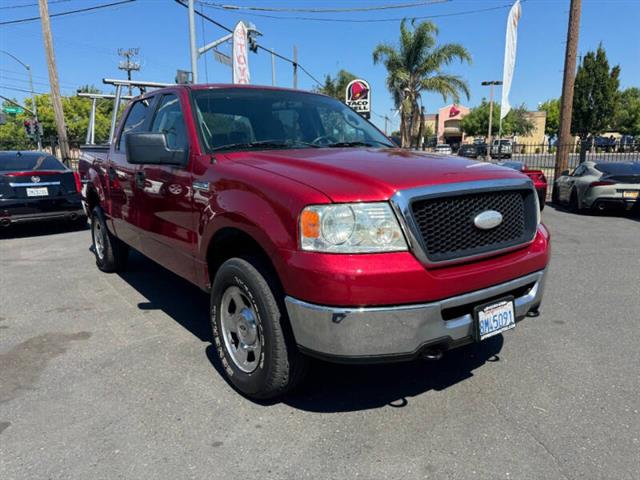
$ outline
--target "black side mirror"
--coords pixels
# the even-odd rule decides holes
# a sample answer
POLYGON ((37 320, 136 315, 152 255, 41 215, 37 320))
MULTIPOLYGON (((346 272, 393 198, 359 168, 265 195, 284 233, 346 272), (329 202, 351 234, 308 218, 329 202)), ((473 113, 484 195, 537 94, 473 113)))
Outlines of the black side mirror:
POLYGON ((187 149, 179 149, 173 150, 168 148, 166 140, 166 135, 163 133, 132 133, 126 135, 125 141, 126 143, 127 161, 132 164, 182 165, 187 164, 187 149))
POLYGON ((561 172, 561 176, 564 176, 569 175, 569 170, 565 170, 561 172))

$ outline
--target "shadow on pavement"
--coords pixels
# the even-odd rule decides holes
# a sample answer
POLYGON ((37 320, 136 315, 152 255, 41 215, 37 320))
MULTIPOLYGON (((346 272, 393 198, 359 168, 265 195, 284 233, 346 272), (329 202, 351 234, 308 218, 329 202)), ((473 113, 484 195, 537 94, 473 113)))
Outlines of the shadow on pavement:
POLYGON ((207 294, 203 292, 189 282, 165 269, 136 251, 130 253, 128 268, 118 275, 144 296, 148 301, 137 304, 140 310, 160 310, 168 315, 202 341, 208 342, 212 340, 208 317, 209 301, 207 294))
MULTIPOLYGON (((283 400, 287 405, 302 410, 318 412, 336 412, 372 409, 386 406, 403 407, 407 405, 410 398, 431 390, 440 391, 473 376, 473 371, 487 362, 500 361, 498 356, 503 344, 502 334, 480 343, 469 345, 449 352, 439 361, 418 361, 388 364, 366 365, 351 365, 333 364, 313 360, 308 376, 298 390, 283 400)), ((138 305, 141 310, 161 310, 203 342, 212 342, 208 316, 208 295, 188 282, 134 251, 130 256, 128 269, 118 275, 149 300, 138 305)), ((213 344, 207 346, 206 354, 214 369, 224 378, 222 367, 213 344)))
POLYGON ((63 220, 57 221, 46 221, 11 225, 7 227, 0 227, 0 239, 24 238, 59 234, 85 230, 90 229, 85 219, 82 221, 78 220, 74 221, 63 220))

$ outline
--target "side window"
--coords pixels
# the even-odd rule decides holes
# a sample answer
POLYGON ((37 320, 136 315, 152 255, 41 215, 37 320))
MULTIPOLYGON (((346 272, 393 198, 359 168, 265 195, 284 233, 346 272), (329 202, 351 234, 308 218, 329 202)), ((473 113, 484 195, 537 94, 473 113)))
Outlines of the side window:
POLYGON ((125 150, 125 136, 129 133, 133 133, 141 131, 147 115, 149 111, 150 101, 148 100, 142 100, 135 102, 130 110, 123 127, 118 144, 118 150, 123 151, 125 150))
POLYGON ((577 177, 582 176, 582 175, 584 172, 584 167, 582 164, 575 169, 571 175, 572 176, 577 177))
POLYGON ((177 96, 173 94, 167 94, 162 97, 159 103, 151 128, 151 133, 164 133, 166 137, 167 147, 173 150, 179 150, 186 149, 188 144, 185 124, 179 100, 177 96))

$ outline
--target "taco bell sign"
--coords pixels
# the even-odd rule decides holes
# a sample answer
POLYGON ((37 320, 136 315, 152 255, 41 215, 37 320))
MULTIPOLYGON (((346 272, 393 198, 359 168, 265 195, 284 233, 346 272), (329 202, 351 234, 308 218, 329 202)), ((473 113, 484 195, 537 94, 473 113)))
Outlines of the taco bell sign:
POLYGON ((355 79, 348 84, 345 93, 346 95, 345 100, 345 104, 365 118, 369 119, 371 110, 371 93, 369 84, 365 80, 359 79, 355 79))
POLYGON ((241 21, 236 24, 233 33, 232 64, 232 80, 234 84, 250 84, 250 77, 248 61, 248 51, 247 28, 245 24, 241 21))

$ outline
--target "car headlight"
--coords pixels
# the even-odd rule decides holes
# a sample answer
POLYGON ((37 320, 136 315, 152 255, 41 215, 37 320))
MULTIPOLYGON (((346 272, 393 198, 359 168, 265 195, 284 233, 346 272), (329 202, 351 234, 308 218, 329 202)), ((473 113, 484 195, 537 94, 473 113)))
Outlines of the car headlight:
POLYGON ((398 251, 407 250, 407 245, 397 219, 389 204, 385 202, 365 203, 341 204, 308 206, 302 212, 300 218, 300 232, 301 246, 302 250, 338 253, 368 253, 398 251))

